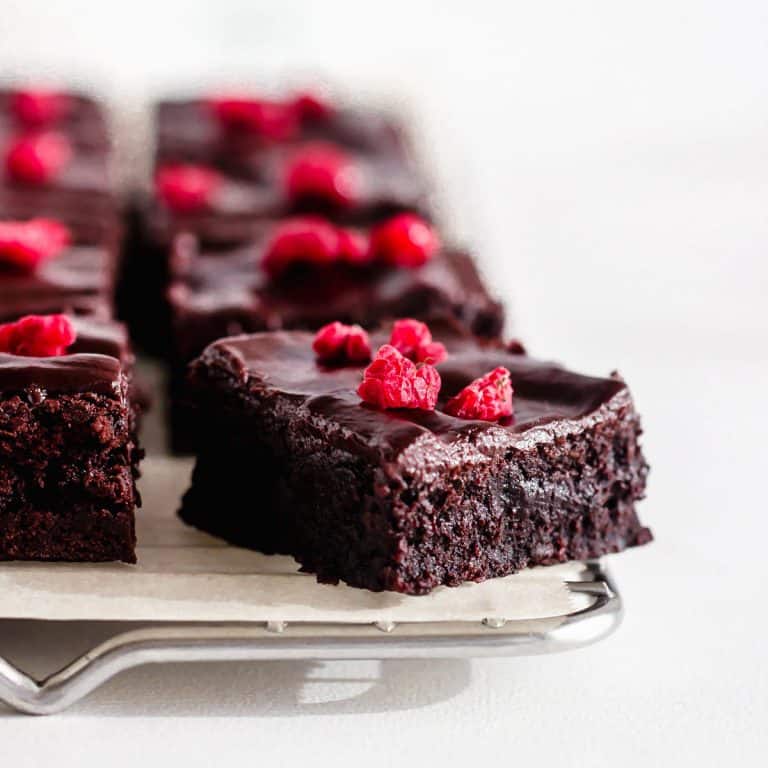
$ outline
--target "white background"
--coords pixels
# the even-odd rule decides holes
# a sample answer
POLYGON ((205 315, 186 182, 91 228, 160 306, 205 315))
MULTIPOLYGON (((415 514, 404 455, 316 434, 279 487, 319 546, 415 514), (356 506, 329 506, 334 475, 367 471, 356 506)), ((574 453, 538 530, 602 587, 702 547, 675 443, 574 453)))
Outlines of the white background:
MULTIPOLYGON (((545 765, 765 765, 768 694, 764 576, 768 527, 765 495, 768 376, 768 205, 768 4, 759 1, 524 2, 300 2, 296 0, 109 2, 0 0, 0 76, 45 75, 82 81, 108 93, 125 131, 124 157, 135 157, 143 132, 140 104, 148 95, 206 80, 233 83, 319 73, 346 90, 399 102, 417 121, 422 149, 432 164, 450 228, 475 246, 490 283, 512 306, 512 328, 534 352, 598 374, 618 367, 631 384, 647 430, 645 445, 653 470, 642 514, 657 536, 654 545, 610 559, 628 611, 619 634, 589 649, 558 656, 476 662, 226 665, 145 669, 126 674, 65 715, 35 721, 0 712, 3 760, 11 765, 72 764, 81 765, 325 764, 342 765, 515 763, 545 765)), ((92 641, 98 630, 57 631, 2 624, 0 648, 23 662, 46 668, 92 641)))

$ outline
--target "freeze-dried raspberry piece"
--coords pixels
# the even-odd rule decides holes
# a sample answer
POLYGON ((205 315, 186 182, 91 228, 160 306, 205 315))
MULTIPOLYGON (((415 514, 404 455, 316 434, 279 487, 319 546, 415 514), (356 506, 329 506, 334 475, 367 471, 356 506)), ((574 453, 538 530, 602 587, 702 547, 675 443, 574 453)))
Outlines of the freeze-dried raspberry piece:
POLYGON ((305 91, 297 95, 293 102, 294 107, 301 119, 312 121, 320 121, 328 118, 332 114, 333 109, 329 101, 317 92, 305 91))
POLYGON ((351 265, 365 265, 371 263, 371 256, 368 237, 362 232, 354 229, 338 228, 339 246, 339 259, 351 265))
POLYGON ((374 257, 394 266, 413 268, 422 266, 436 253, 440 246, 440 240, 434 229, 423 218, 411 213, 401 213, 374 228, 371 234, 371 247, 374 257))
POLYGON ((433 366, 426 364, 418 367, 410 360, 402 355, 392 345, 384 345, 379 349, 375 358, 363 373, 363 379, 357 391, 363 401, 382 409, 399 408, 434 410, 441 385, 440 375, 433 366))
POLYGON ((336 227, 321 217, 307 216, 286 219, 275 227, 265 249, 261 266, 271 277, 278 277, 290 267, 298 263, 316 266, 326 266, 335 262, 339 254, 339 233, 336 227))
POLYGON ((446 347, 442 343, 433 341, 431 332, 425 323, 409 318, 397 320, 393 325, 390 340, 390 344, 406 357, 416 362, 423 362, 436 365, 444 361, 447 357, 446 347))
POLYGON ((22 317, 18 321, 0 325, 0 352, 23 356, 44 357, 57 356, 65 354, 66 350, 76 339, 76 332, 71 321, 67 316, 60 314, 46 316, 32 315, 22 317))
POLYGON ((509 370, 503 367, 498 367, 487 374, 473 381, 446 403, 444 410, 448 413, 459 418, 477 420, 494 421, 503 417, 509 416, 513 414, 512 399, 513 392, 509 370))
POLYGON ((31 128, 37 128, 49 125, 61 119, 68 110, 70 101, 67 95, 56 91, 41 89, 27 89, 16 91, 11 97, 10 106, 13 113, 18 121, 31 128))
POLYGON ((190 213, 202 210, 209 207, 222 182, 222 176, 212 168, 203 165, 187 164, 165 165, 159 169, 156 175, 155 184, 157 194, 170 209, 179 213, 190 213))
POLYGON ((371 357, 371 350, 369 337, 366 331, 358 325, 346 325, 337 321, 323 326, 316 334, 313 343, 313 349, 318 360, 325 363, 361 363, 369 361, 371 357))
POLYGON ((24 135, 17 139, 10 145, 5 158, 6 170, 10 177, 17 181, 29 184, 42 185, 54 178, 68 163, 72 155, 71 144, 65 136, 56 132, 37 132, 24 135))
POLYGON ((208 99, 208 103, 216 116, 225 127, 255 133, 267 139, 278 141, 290 139, 296 135, 299 125, 299 112, 294 104, 278 101, 234 96, 236 97, 215 97, 208 99))
POLYGON ((350 206, 358 199, 360 191, 360 176, 357 167, 348 154, 335 145, 321 142, 314 142, 306 145, 295 152, 286 165, 284 182, 287 195, 292 201, 318 200, 338 206, 350 206))
POLYGON ((0 263, 22 269, 34 269, 40 262, 59 254, 70 243, 70 230, 59 221, 44 219, 33 219, 28 221, 0 221, 0 263))

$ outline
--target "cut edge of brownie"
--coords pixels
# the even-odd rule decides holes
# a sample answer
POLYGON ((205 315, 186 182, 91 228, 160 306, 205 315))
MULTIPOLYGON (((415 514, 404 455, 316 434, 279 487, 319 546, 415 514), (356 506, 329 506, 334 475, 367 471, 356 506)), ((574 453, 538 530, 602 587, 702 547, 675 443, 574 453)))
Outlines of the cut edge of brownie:
POLYGON ((141 451, 137 445, 134 406, 129 395, 130 382, 117 359, 97 354, 77 354, 56 358, 17 358, 7 355, 0 356, 6 367, 2 370, 0 400, 0 560, 25 560, 83 562, 122 561, 134 564, 136 540, 134 510, 141 502, 136 486, 141 451), (25 382, 24 366, 39 367, 25 382))

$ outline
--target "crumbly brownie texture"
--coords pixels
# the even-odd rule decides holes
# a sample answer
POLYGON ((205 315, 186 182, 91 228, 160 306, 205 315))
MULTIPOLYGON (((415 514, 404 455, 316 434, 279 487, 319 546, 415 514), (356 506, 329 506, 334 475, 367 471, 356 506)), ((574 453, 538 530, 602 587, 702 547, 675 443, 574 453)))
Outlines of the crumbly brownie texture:
MULTIPOLYGON (((80 353, 51 358, 32 358, 0 354, 0 560, 135 561, 134 509, 139 501, 135 483, 140 455, 135 439, 135 413, 130 399, 128 378, 118 358, 101 354, 80 353)), ((80 347, 87 346, 85 338, 80 340, 80 347)), ((98 343, 110 345, 108 338, 98 343)))
MULTIPOLYGON (((454 329, 433 325, 433 336, 447 345, 450 357, 439 368, 443 383, 437 411, 379 411, 362 404, 355 391, 361 379, 362 367, 325 368, 314 361, 311 333, 279 332, 224 339, 210 346, 190 368, 190 378, 199 411, 200 445, 192 483, 179 513, 186 522, 242 546, 291 554, 321 581, 420 595, 436 587, 508 574, 525 567, 595 557, 649 541, 652 534, 638 521, 634 503, 643 496, 647 467, 638 443, 640 424, 623 380, 582 376, 489 343, 481 345, 454 329), (459 420, 440 410, 446 401, 474 379, 501 365, 511 370, 516 414, 509 424, 459 420)), ((388 337, 386 333, 373 335, 374 348, 388 337)))

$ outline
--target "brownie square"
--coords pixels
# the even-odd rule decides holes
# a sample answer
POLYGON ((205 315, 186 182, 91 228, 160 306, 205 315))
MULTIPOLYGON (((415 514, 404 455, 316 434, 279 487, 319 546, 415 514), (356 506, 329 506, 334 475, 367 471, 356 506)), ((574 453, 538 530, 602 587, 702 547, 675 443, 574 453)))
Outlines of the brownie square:
POLYGON ((140 502, 135 483, 141 454, 136 439, 137 406, 134 401, 131 380, 133 359, 124 328, 118 324, 75 318, 78 339, 65 356, 37 358, 0 353, 0 560, 120 561, 135 562, 135 534, 134 509, 140 502))
MULTIPOLYGON (((450 324, 432 324, 433 336, 447 345, 449 358, 438 367, 443 381, 437 411, 376 410, 362 403, 356 392, 363 366, 328 368, 314 361, 311 334, 298 331, 265 333, 227 338, 210 345, 190 368, 190 383, 197 408, 198 452, 191 486, 184 497, 180 513, 186 522, 240 546, 291 554, 321 581, 423 595, 435 587, 509 574, 522 568, 599 556, 650 541, 651 532, 638 521, 635 505, 644 493, 647 468, 639 443, 640 424, 627 387, 621 379, 584 376, 491 343, 481 344, 450 324), (515 416, 505 422, 467 421, 450 416, 442 409, 447 399, 498 365, 509 368, 514 389, 515 416)), ((389 339, 387 330, 372 335, 373 348, 389 339)))

